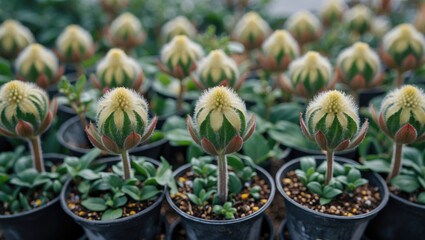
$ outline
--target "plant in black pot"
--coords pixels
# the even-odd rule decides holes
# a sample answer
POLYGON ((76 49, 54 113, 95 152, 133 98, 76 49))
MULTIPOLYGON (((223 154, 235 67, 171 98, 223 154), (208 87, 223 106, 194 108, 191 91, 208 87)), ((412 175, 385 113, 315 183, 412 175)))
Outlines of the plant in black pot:
POLYGON ((424 163, 420 153, 412 154, 408 154, 403 151, 404 145, 422 142, 425 140, 425 95, 422 89, 410 85, 406 85, 398 89, 395 89, 386 96, 382 103, 380 112, 376 113, 375 109, 371 106, 371 112, 381 129, 393 142, 393 151, 391 165, 389 168, 384 160, 374 159, 375 166, 382 166, 373 168, 373 169, 380 172, 388 172, 387 178, 387 182, 390 188, 390 200, 388 204, 373 222, 374 227, 368 229, 368 235, 375 238, 382 239, 397 239, 405 237, 409 239, 419 238, 425 234, 425 231, 420 223, 425 221, 425 198, 424 163), (377 162, 381 164, 376 165, 377 162))
MULTIPOLYGON (((1 169, 0 194, 0 228, 6 239, 54 239, 80 237, 74 233, 65 231, 68 219, 59 206, 59 194, 63 184, 67 177, 65 168, 61 164, 63 160, 63 156, 58 155, 44 156, 41 147, 40 135, 50 127, 56 112, 57 106, 56 99, 50 102, 46 92, 32 83, 26 83, 15 79, 3 85, 0 91, 0 111, 2 116, 0 122, 0 133, 8 137, 21 138, 28 142, 32 157, 19 157, 20 154, 10 155, 6 154, 1 155, 9 160, 3 164, 1 169), (45 162, 48 167, 46 171, 45 162)), ((68 225, 67 229, 72 229, 73 225, 68 225)))
POLYGON ((83 227, 89 239, 118 239, 122 238, 129 239, 153 239, 160 221, 160 210, 165 188, 172 178, 172 170, 166 162, 161 165, 155 160, 147 160, 142 158, 131 160, 128 151, 150 137, 156 125, 156 116, 151 121, 148 117, 148 105, 142 97, 132 90, 124 88, 116 88, 109 92, 100 100, 96 120, 96 127, 92 122, 86 129, 87 135, 94 146, 113 155, 119 155, 121 161, 115 159, 102 161, 107 164, 106 168, 91 166, 92 157, 84 157, 79 161, 75 158, 67 161, 67 165, 74 180, 67 182, 61 196, 62 206, 69 215, 73 217, 75 221, 83 227))
POLYGON ((357 108, 352 99, 341 92, 334 90, 321 93, 307 106, 305 122, 300 114, 301 129, 305 136, 311 140, 316 142, 325 154, 325 158, 319 156, 296 159, 286 164, 277 172, 276 179, 278 188, 285 200, 288 229, 292 239, 360 239, 368 223, 384 206, 388 199, 388 191, 384 182, 378 175, 369 172, 363 174, 359 171, 360 167, 351 160, 333 157, 335 152, 357 147, 366 135, 368 124, 367 120, 360 128, 357 108))
POLYGON ((20 51, 26 47, 30 44, 34 42, 34 37, 30 30, 19 22, 15 20, 11 19, 6 19, 0 26, 0 56, 1 56, 7 59, 13 59, 17 57, 20 51))
POLYGON ((184 165, 176 171, 175 176, 179 182, 179 193, 172 195, 167 194, 167 200, 173 209, 181 216, 189 239, 203 239, 207 238, 214 239, 224 238, 229 239, 259 239, 261 221, 265 210, 272 200, 274 195, 274 186, 267 172, 251 164, 247 164, 238 157, 227 155, 240 150, 243 144, 251 135, 254 130, 255 122, 253 116, 248 120, 244 102, 229 88, 218 86, 205 91, 197 103, 193 120, 188 115, 187 122, 189 131, 194 141, 201 146, 206 153, 217 157, 216 166, 210 161, 202 159, 192 159, 192 165, 184 165))

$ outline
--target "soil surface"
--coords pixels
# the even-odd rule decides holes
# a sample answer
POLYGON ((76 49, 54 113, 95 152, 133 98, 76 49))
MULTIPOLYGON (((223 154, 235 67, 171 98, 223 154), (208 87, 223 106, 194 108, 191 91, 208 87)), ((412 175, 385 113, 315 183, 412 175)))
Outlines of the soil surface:
POLYGON ((374 187, 366 184, 359 187, 352 192, 344 192, 336 197, 333 201, 325 205, 320 205, 319 199, 321 198, 318 195, 311 192, 301 183, 298 177, 295 173, 295 171, 291 171, 281 180, 287 195, 300 204, 318 212, 334 215, 343 216, 350 216, 364 214, 369 212, 377 207, 381 201, 381 196, 378 187, 374 187))
POLYGON ((399 197, 400 197, 413 203, 420 204, 418 201, 418 196, 420 193, 419 191, 415 191, 411 193, 403 192, 398 189, 394 186, 388 186, 388 187, 390 191, 391 192, 399 197))
MULTIPOLYGON (((263 206, 264 206, 268 199, 270 194, 270 187, 265 181, 258 176, 254 176, 250 185, 249 186, 245 185, 239 194, 231 196, 234 200, 233 206, 237 211, 234 218, 241 218, 249 215, 259 210, 263 206), (261 186, 260 194, 260 198, 258 199, 253 198, 250 194, 250 189, 254 186, 261 186)), ((197 176, 191 171, 186 173, 177 180, 182 182, 184 187, 179 187, 179 192, 172 197, 176 205, 177 206, 188 214, 197 217, 210 220, 224 220, 223 216, 213 213, 212 196, 210 198, 205 206, 198 206, 191 202, 187 196, 187 193, 193 193, 191 186, 192 182, 197 176)))

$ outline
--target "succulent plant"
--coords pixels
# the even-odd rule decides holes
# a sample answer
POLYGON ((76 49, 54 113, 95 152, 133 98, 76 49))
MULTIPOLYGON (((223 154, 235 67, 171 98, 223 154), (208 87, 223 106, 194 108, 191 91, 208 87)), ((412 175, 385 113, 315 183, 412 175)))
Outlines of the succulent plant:
POLYGON ((285 24, 285 28, 289 31, 298 42, 300 46, 304 46, 305 44, 319 39, 322 32, 322 27, 319 19, 309 11, 298 11, 291 15, 287 20, 285 24))
POLYGON ((223 203, 227 201, 228 187, 228 180, 227 161, 226 154, 234 153, 240 150, 243 144, 251 135, 255 128, 255 120, 254 116, 248 119, 244 102, 239 97, 232 89, 220 86, 206 90, 197 102, 195 109, 193 119, 188 115, 187 122, 189 132, 195 142, 207 153, 218 157, 218 191, 220 202, 223 203))
POLYGON ((276 30, 270 37, 266 39, 262 46, 262 54, 259 55, 259 62, 262 68, 267 71, 274 72, 282 72, 286 71, 290 63, 295 59, 299 57, 300 51, 298 44, 292 36, 285 30, 276 30))
POLYGON ((401 160, 402 148, 404 144, 410 144, 416 142, 420 142, 425 140, 425 95, 423 90, 411 85, 407 85, 394 90, 387 94, 382 103, 379 114, 376 111, 372 105, 370 109, 373 117, 383 132, 391 138, 394 142, 392 166, 391 171, 387 179, 388 183, 393 178, 398 175, 401 167, 401 160))
POLYGON ((323 24, 328 26, 334 24, 332 23, 337 23, 342 20, 344 12, 345 12, 348 7, 344 0, 329 0, 325 2, 320 10, 320 16, 323 24))
POLYGON ((391 68, 396 69, 398 74, 396 81, 396 86, 400 87, 403 83, 403 78, 402 74, 406 71, 416 69, 422 64, 425 53, 425 39, 423 35, 415 29, 413 25, 409 24, 400 24, 384 35, 382 42, 382 48, 381 55, 383 62, 391 68))
POLYGON ((221 85, 230 87, 236 90, 240 87, 243 82, 243 78, 240 76, 237 64, 233 59, 228 56, 221 50, 212 50, 208 56, 202 59, 199 63, 197 68, 196 73, 193 77, 195 81, 201 89, 204 89, 221 85))
POLYGON ((18 79, 26 81, 35 83, 39 86, 45 89, 49 86, 55 84, 59 79, 63 72, 63 68, 58 65, 58 60, 52 51, 39 44, 34 43, 26 47, 18 56, 15 63, 16 72, 18 79))
POLYGON ((86 128, 87 135, 91 143, 98 148, 109 153, 120 155, 124 166, 124 179, 128 179, 131 175, 130 170, 130 163, 128 154, 128 150, 149 139, 156 126, 157 118, 155 117, 151 120, 148 119, 148 106, 145 99, 133 90, 121 87, 108 92, 98 101, 98 108, 96 118, 96 127, 92 122, 86 128))
POLYGON ((370 30, 371 26, 374 16, 373 12, 366 6, 361 4, 358 4, 347 11, 344 16, 343 20, 347 26, 348 29, 353 32, 359 35, 360 35, 370 30))
POLYGON ((300 113, 300 123, 303 134, 309 139, 316 142, 321 149, 326 152, 327 158, 327 168, 325 184, 329 183, 333 176, 333 158, 334 152, 342 151, 352 149, 358 146, 365 137, 368 126, 367 120, 360 129, 360 120, 357 112, 358 110, 352 98, 337 90, 331 90, 319 94, 308 104, 304 121, 300 113))
POLYGON ((180 111, 182 110, 183 97, 184 91, 184 87, 183 80, 190 75, 192 71, 196 69, 197 62, 204 56, 204 52, 201 46, 194 42, 190 40, 187 36, 183 35, 176 35, 169 43, 165 44, 161 50, 161 63, 159 63, 159 66, 162 71, 180 80, 180 89, 177 101, 177 110, 180 111))
POLYGON ((385 16, 378 16, 380 17, 375 17, 372 22, 371 28, 371 32, 376 38, 381 39, 391 28, 391 23, 389 18, 385 16))
POLYGON ((0 134, 5 136, 26 139, 29 143, 33 158, 33 165, 36 170, 40 172, 45 171, 44 166, 39 136, 47 130, 50 126, 56 113, 57 105, 56 99, 50 102, 48 96, 45 91, 34 84, 17 80, 13 80, 3 85, 0 89, 0 112, 1 116, 0 121, 0 134))
POLYGON ((30 30, 19 22, 11 19, 7 19, 0 26, 0 56, 8 58, 15 58, 19 53, 19 52, 30 44, 34 42, 34 37, 30 30))
POLYGON ((197 30, 196 29, 190 21, 184 16, 177 16, 164 24, 161 29, 161 37, 164 42, 168 42, 169 41, 174 37, 178 35, 186 35, 188 38, 193 39, 195 38, 197 34, 197 30))
POLYGON ((305 98, 310 99, 318 93, 332 87, 331 85, 333 84, 331 80, 332 76, 332 67, 328 59, 322 56, 318 53, 313 51, 309 51, 303 56, 293 61, 289 66, 289 70, 288 75, 289 79, 282 79, 281 83, 283 90, 288 91, 292 93, 305 98))
POLYGON ((124 49, 128 53, 132 49, 136 47, 144 42, 146 37, 146 34, 141 23, 137 17, 130 13, 126 12, 117 17, 111 24, 109 30, 108 37, 111 44, 115 47, 124 49))
POLYGON ((60 60, 64 62, 79 63, 89 58, 94 54, 95 48, 92 37, 89 32, 84 29, 78 25, 73 24, 66 27, 64 31, 58 37, 56 42, 57 54, 60 60))
POLYGON ((381 73, 381 65, 379 57, 369 46, 367 43, 357 42, 352 46, 346 49, 340 53, 337 59, 336 68, 338 78, 348 85, 355 93, 359 89, 370 88, 375 86, 379 84, 383 79, 381 73))
POLYGON ((129 1, 127 0, 100 0, 100 3, 103 9, 107 12, 114 14, 127 7, 129 1))
POLYGON ((124 51, 118 48, 114 48, 109 50, 107 54, 103 59, 99 61, 96 71, 96 76, 92 75, 91 81, 94 86, 104 92, 117 87, 122 87, 134 89, 135 91, 139 91, 144 79, 144 74, 142 69, 140 65, 132 58, 126 55, 124 51))
POLYGON ((248 12, 237 22, 232 33, 232 37, 237 41, 243 44, 246 49, 255 49, 260 47, 265 39, 271 34, 272 30, 268 24, 258 13, 254 12, 248 12))

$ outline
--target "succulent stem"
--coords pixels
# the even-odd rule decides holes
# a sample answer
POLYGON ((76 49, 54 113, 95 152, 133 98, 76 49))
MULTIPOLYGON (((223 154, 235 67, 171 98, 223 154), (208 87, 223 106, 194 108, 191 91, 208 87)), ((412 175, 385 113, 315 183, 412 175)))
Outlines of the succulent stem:
POLYGON ((402 152, 403 144, 395 143, 394 142, 393 151, 393 156, 392 161, 391 170, 386 180, 388 184, 395 176, 397 176, 398 175, 401 169, 402 152))
POLYGON ((77 77, 79 77, 85 74, 85 69, 83 64, 81 63, 83 62, 77 62, 79 63, 75 63, 76 70, 77 74, 77 77))
POLYGON ((43 160, 43 156, 41 147, 41 143, 39 135, 34 137, 32 137, 28 138, 31 154, 32 154, 33 166, 38 172, 45 172, 45 169, 43 160))
POLYGON ((327 166, 325 182, 325 185, 328 185, 333 177, 333 169, 334 155, 334 151, 332 150, 328 150, 327 152, 326 150, 327 166))
POLYGON ((184 83, 183 80, 185 79, 181 79, 179 80, 180 84, 180 87, 179 92, 177 98, 177 111, 179 112, 183 110, 183 101, 184 89, 185 91, 184 87, 184 83))
POLYGON ((396 77, 396 87, 400 87, 402 86, 404 82, 403 75, 404 72, 400 71, 402 70, 397 70, 396 77))
POLYGON ((126 150, 121 153, 121 157, 123 164, 123 179, 126 180, 130 178, 131 178, 131 170, 129 154, 127 150, 126 150))
POLYGON ((222 204, 223 204, 227 201, 228 191, 228 173, 227 162, 227 158, 225 154, 219 154, 218 157, 218 177, 217 182, 219 199, 222 204))

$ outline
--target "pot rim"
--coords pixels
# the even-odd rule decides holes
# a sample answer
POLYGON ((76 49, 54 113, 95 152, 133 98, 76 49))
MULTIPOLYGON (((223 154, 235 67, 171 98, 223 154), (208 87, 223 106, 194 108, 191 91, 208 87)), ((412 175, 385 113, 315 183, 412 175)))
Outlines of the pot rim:
MULTIPOLYGON (((376 214, 384 208, 387 203, 389 199, 389 191, 385 182, 379 175, 372 171, 370 171, 372 177, 376 178, 379 183, 383 186, 382 190, 378 183, 377 187, 381 189, 383 193, 383 196, 381 196, 381 201, 378 206, 369 212, 364 214, 349 216, 343 216, 333 215, 325 213, 321 213, 313 210, 300 204, 288 196, 283 189, 281 182, 283 171, 287 169, 300 162, 300 159, 305 157, 301 157, 292 160, 286 163, 280 168, 276 174, 275 180, 276 182, 277 188, 281 195, 288 201, 295 206, 301 209, 310 213, 311 214, 315 214, 321 217, 326 218, 331 218, 341 220, 345 220, 350 221, 350 220, 367 218, 376 214)), ((359 163, 349 159, 335 156, 335 161, 359 165, 359 163)), ((312 156, 304 156, 307 157, 312 157, 316 160, 326 158, 322 155, 314 155, 312 156)))
POLYGON ((418 208, 425 211, 425 205, 413 202, 410 201, 398 196, 390 191, 389 192, 390 198, 392 198, 404 204, 410 206, 408 207, 418 208))
MULTIPOLYGON (((252 219, 264 213, 274 199, 276 188, 273 179, 268 172, 259 166, 255 165, 256 172, 260 172, 265 176, 264 180, 268 180, 270 187, 270 194, 268 198, 266 203, 257 211, 247 216, 240 218, 228 220, 209 220, 192 216, 183 211, 175 205, 171 197, 169 192, 166 193, 166 199, 169 204, 180 216, 193 221, 200 223, 204 223, 214 225, 218 225, 231 224, 252 219)), ((174 171, 173 176, 175 178, 181 173, 185 171, 191 167, 191 163, 187 163, 180 167, 174 171)))
MULTIPOLYGON (((61 145, 75 152, 77 152, 83 154, 88 153, 92 148, 88 149, 75 146, 68 143, 64 138, 64 133, 68 130, 71 125, 75 124, 80 121, 78 116, 75 116, 71 118, 62 123, 56 135, 58 140, 61 145)), ((165 137, 163 138, 158 140, 150 143, 144 144, 137 146, 129 151, 130 154, 136 151, 140 151, 149 149, 157 147, 167 142, 168 141, 165 137)))
MULTIPOLYGON (((22 218, 34 213, 44 210, 52 205, 56 204, 60 199, 61 193, 58 194, 58 195, 46 204, 36 208, 31 209, 31 210, 18 213, 9 215, 4 215, 0 214, 0 219, 7 219, 22 218)), ((44 161, 47 158, 59 159, 64 160, 67 156, 63 154, 55 153, 46 153, 48 154, 44 154, 43 159, 44 161)), ((66 182, 70 179, 68 179, 64 182, 66 182)))
MULTIPOLYGON (((117 219, 104 221, 100 220, 89 220, 79 216, 73 213, 68 207, 66 203, 66 199, 67 189, 69 188, 73 178, 69 178, 64 184, 61 192, 59 196, 61 206, 65 213, 69 216, 75 221, 79 222, 83 222, 88 225, 101 225, 105 226, 113 224, 120 224, 125 223, 137 218, 146 213, 150 211, 163 202, 164 196, 168 191, 166 186, 164 186, 164 190, 152 205, 141 211, 131 216, 117 219)), ((111 162, 120 161, 120 157, 107 157, 95 161, 95 163, 107 163, 111 162)), ((153 158, 144 157, 147 161, 159 167, 159 162, 153 158)))

